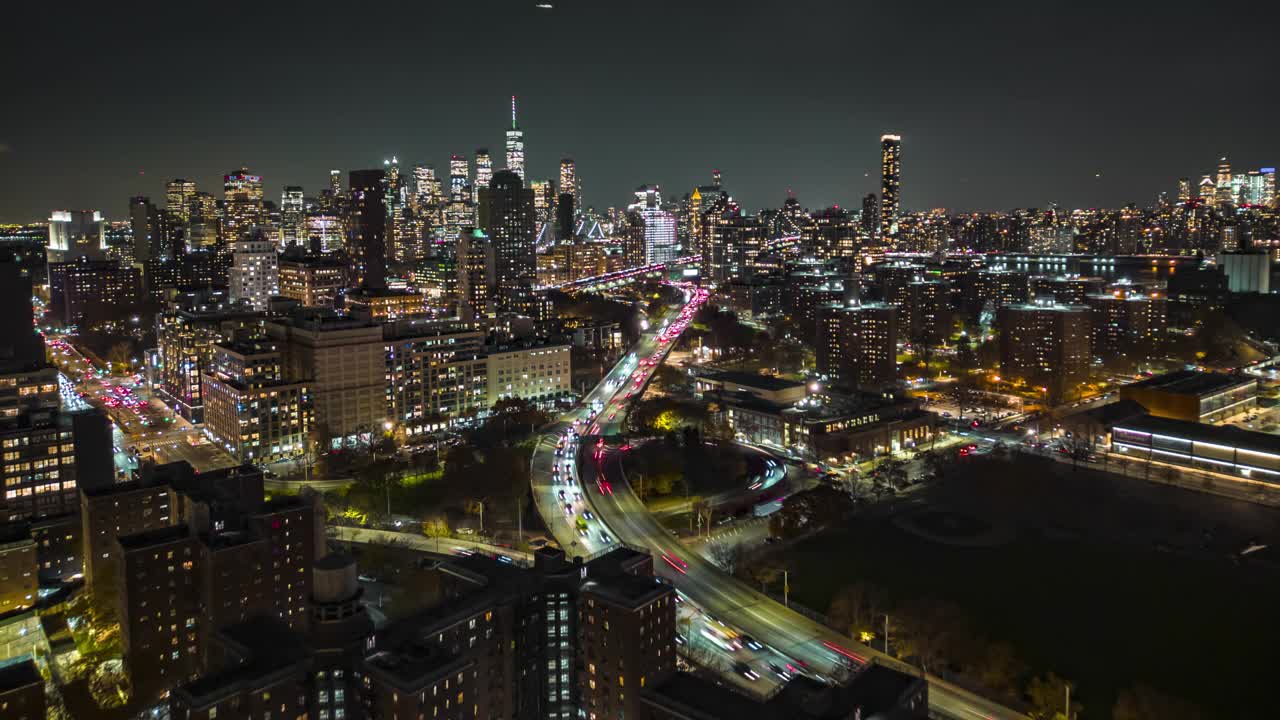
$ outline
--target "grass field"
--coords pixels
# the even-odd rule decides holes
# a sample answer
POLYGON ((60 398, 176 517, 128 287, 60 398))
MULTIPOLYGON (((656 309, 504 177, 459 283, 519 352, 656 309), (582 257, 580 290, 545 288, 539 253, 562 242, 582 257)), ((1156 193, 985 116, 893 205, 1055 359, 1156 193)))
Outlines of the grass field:
POLYGON ((1280 606, 1280 571, 1257 563, 1235 564, 1226 551, 1254 538, 1266 543, 1277 526, 1276 514, 1210 497, 1061 467, 991 460, 965 467, 957 476, 926 491, 926 505, 956 509, 989 522, 1016 524, 1012 540, 993 547, 960 547, 930 540, 899 528, 890 517, 860 518, 849 527, 832 530, 786 551, 794 598, 823 611, 841 586, 857 580, 881 586, 896 599, 929 598, 957 605, 986 636, 1012 644, 1020 657, 1037 672, 1053 671, 1077 683, 1086 718, 1109 718, 1117 691, 1142 682, 1208 709, 1213 717, 1270 717, 1270 671, 1280 659, 1274 628, 1274 609, 1280 606))

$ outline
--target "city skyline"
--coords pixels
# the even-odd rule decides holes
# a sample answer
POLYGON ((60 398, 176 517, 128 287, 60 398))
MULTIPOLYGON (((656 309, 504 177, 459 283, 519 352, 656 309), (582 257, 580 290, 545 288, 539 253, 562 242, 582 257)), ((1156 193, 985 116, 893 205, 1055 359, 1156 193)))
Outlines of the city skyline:
POLYGON ((777 207, 791 188, 806 207, 852 206, 879 186, 877 137, 888 132, 904 137, 902 209, 1003 210, 1019 206, 1114 207, 1174 191, 1178 177, 1205 175, 1224 154, 1237 169, 1276 165, 1280 145, 1267 126, 1277 104, 1248 73, 1265 60, 1262 24, 1242 13, 1214 28, 1220 45, 1233 51, 1205 59, 1191 51, 1193 26, 1145 4, 1101 14, 1082 9, 1053 18, 1056 29, 1001 9, 933 9, 927 17, 885 10, 737 4, 733 18, 707 7, 682 14, 667 45, 650 46, 643 29, 615 28, 603 9, 568 1, 543 10, 533 4, 479 3, 477 8, 432 8, 430 17, 405 16, 404 27, 374 27, 358 16, 341 36, 316 17, 262 11, 252 23, 234 25, 214 16, 197 33, 211 47, 250 48, 262 74, 256 82, 238 82, 193 64, 165 62, 180 50, 155 29, 183 20, 158 11, 131 18, 129 26, 72 24, 64 30, 69 47, 105 32, 129 50, 85 64, 75 51, 36 66, 9 69, 14 106, 68 108, 67 112, 25 114, 0 135, 0 165, 5 171, 0 218, 7 222, 42 221, 53 208, 100 208, 110 217, 123 217, 130 195, 161 196, 168 178, 192 178, 204 189, 242 164, 263 177, 267 199, 289 184, 317 194, 329 171, 376 167, 393 154, 409 165, 426 162, 443 175, 449 154, 504 147, 511 94, 518 97, 530 179, 555 179, 560 158, 574 157, 584 184, 584 205, 622 207, 638 185, 659 183, 673 196, 704 181, 715 167, 744 208, 777 207), (1175 92, 1166 100, 1140 89, 1142 80, 1208 88, 1233 100, 1227 113, 1219 103, 1187 103, 1175 92), (442 84, 421 83, 432 55, 465 53, 479 55, 442 84), (766 48, 744 42, 745 29, 776 20, 797 28, 766 48), (562 37, 580 49, 561 56, 518 50, 536 37, 562 37), (697 62, 709 63, 704 89, 666 81, 697 62), (305 40, 256 41, 288 21, 306 29, 305 40), (967 32, 985 41, 942 56, 934 53, 967 32), (644 72, 659 79, 650 93, 637 92, 629 80, 644 72), (1086 28, 1093 34, 1090 48, 1057 38, 1086 28), (870 72, 881 55, 895 58, 894 73, 870 72), (903 31, 866 37, 877 21, 903 31), (440 32, 444 27, 483 27, 482 34, 440 32), (766 102, 754 89, 763 82, 772 89, 766 102), (181 83, 184 71, 204 78, 200 83, 181 83), (412 53, 420 44, 432 49, 422 60, 412 53), (344 59, 335 64, 321 51, 327 47, 344 59), (74 102, 57 88, 77 86, 74 102), (71 112, 77 102, 101 111, 71 112), (714 54, 696 51, 710 41, 714 54))

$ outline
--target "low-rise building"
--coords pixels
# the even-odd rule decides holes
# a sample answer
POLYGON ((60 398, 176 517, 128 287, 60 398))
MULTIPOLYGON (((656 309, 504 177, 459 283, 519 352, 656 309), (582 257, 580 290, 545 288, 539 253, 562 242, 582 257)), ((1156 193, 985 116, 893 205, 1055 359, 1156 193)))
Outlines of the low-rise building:
POLYGON ((813 461, 824 461, 852 456, 869 457, 924 445, 934 439, 936 416, 919 408, 914 401, 872 394, 818 396, 790 405, 771 402, 749 392, 717 394, 725 420, 737 435, 750 443, 772 446, 813 461))
POLYGON ((1188 370, 1163 374, 1119 388, 1120 398, 1136 401, 1152 415, 1191 422, 1211 423, 1255 409, 1257 405, 1258 379, 1245 375, 1231 375, 1188 370))
POLYGON ((698 371, 694 380, 694 392, 699 395, 727 393, 747 392, 765 401, 781 405, 792 405, 805 399, 808 394, 808 387, 804 382, 790 381, 777 376, 733 371, 707 369, 698 371))
POLYGON ((1110 445, 1114 453, 1137 460, 1156 462, 1228 475, 1280 487, 1280 438, 1272 434, 1250 431, 1234 426, 1219 426, 1164 417, 1143 416, 1117 423, 1112 429, 1110 445))

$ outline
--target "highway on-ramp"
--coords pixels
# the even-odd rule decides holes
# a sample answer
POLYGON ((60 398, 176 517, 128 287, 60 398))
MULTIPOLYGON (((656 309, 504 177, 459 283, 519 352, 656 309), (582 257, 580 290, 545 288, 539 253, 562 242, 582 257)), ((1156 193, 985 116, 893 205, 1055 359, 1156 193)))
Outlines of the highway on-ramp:
MULTIPOLYGON (((619 542, 646 549, 654 555, 656 570, 708 617, 724 622, 793 660, 811 674, 836 679, 873 659, 902 666, 897 662, 787 607, 730 576, 683 545, 655 520, 625 481, 607 472, 609 454, 616 451, 601 438, 617 434, 630 400, 637 397, 698 306, 707 298, 706 290, 686 289, 686 305, 663 319, 663 326, 643 333, 632 354, 624 357, 580 403, 551 426, 536 447, 532 463, 534 496, 539 510, 558 542, 572 555, 591 556, 619 542), (589 521, 579 522, 589 511, 595 516, 589 521), (568 503, 560 500, 559 493, 564 491, 568 503)), ((966 720, 1022 718, 1019 714, 930 675, 930 706, 935 715, 966 720)))

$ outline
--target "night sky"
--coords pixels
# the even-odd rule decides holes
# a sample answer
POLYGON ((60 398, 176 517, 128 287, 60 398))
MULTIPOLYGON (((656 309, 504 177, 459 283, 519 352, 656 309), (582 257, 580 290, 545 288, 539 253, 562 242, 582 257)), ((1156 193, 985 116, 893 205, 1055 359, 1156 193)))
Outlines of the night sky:
POLYGON ((1276 86, 1276 13, 1274 3, 1040 2, 616 2, 612 0, 553 0, 553 10, 537 9, 535 0, 425 2, 255 3, 112 4, 81 12, 57 2, 9 19, 0 74, 6 103, 0 118, 0 222, 40 221, 54 208, 99 208, 112 218, 126 217, 128 196, 147 193, 162 204, 164 180, 186 176, 221 197, 221 175, 243 164, 264 177, 267 197, 278 202, 281 186, 299 183, 311 194, 323 187, 329 168, 372 167, 396 153, 404 170, 428 161, 444 176, 450 154, 487 146, 500 167, 510 94, 518 94, 530 176, 552 179, 562 155, 575 157, 588 205, 625 205, 635 185, 657 182, 675 196, 722 170, 725 184, 747 210, 780 205, 790 187, 806 207, 853 203, 878 187, 878 138, 883 131, 903 134, 904 208, 1003 209, 1057 202, 1068 207, 1149 203, 1156 191, 1174 191, 1177 177, 1208 173, 1223 153, 1241 170, 1280 164, 1280 106, 1276 86))

